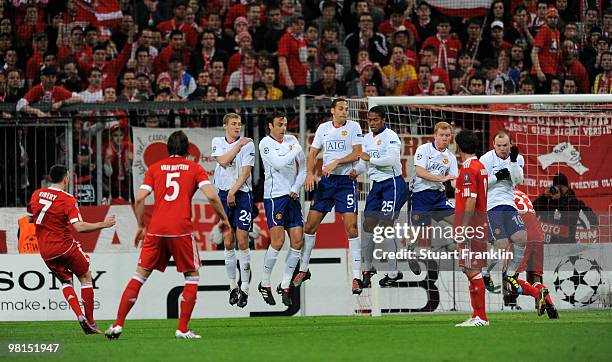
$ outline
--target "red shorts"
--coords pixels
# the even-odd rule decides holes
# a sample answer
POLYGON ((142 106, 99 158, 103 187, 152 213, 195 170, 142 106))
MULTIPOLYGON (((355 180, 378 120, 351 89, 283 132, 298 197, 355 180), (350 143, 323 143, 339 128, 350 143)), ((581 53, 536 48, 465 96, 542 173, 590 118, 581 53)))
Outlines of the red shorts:
POLYGON ((473 239, 458 244, 458 250, 460 259, 459 264, 460 268, 479 269, 487 266, 488 260, 484 253, 488 251, 488 244, 486 239, 473 239))
POLYGON ((542 229, 541 224, 536 215, 532 213, 525 213, 521 215, 521 219, 522 218, 525 224, 527 232, 527 240, 538 241, 544 241, 544 234, 542 229))
POLYGON ((178 272, 197 271, 201 265, 200 259, 195 240, 192 235, 188 235, 176 237, 164 237, 160 236, 146 235, 144 241, 138 264, 142 268, 150 270, 155 269, 163 272, 166 268, 169 262, 171 255, 174 259, 178 272))
POLYGON ((71 282, 73 274, 78 277, 88 273, 90 266, 90 258, 82 250, 79 243, 75 242, 66 253, 53 259, 45 260, 47 266, 58 280, 62 282, 71 282))
POLYGON ((539 221, 534 213, 526 213, 521 215, 525 223, 527 231, 528 241, 526 245, 525 254, 517 270, 519 272, 525 271, 541 275, 543 274, 543 245, 544 235, 542 230, 540 221, 539 221))

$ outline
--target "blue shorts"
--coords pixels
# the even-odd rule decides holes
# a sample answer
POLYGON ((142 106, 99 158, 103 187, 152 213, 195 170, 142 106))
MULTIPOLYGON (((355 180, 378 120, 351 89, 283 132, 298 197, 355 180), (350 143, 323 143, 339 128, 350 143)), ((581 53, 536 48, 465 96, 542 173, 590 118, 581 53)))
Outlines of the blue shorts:
POLYGON ((228 191, 220 190, 219 195, 222 204, 231 226, 233 230, 239 229, 247 231, 252 231, 252 210, 253 200, 251 192, 244 192, 240 191, 236 192, 235 197, 236 207, 228 207, 227 200, 228 191))
POLYGON ((286 195, 270 199, 264 199, 265 212, 268 226, 270 229, 274 227, 280 226, 286 229, 297 227, 303 227, 303 220, 302 211, 299 199, 294 199, 287 195, 286 195))
POLYGON ((335 206, 335 212, 344 213, 348 212, 357 213, 357 182, 348 175, 330 175, 329 177, 325 176, 321 177, 320 181, 317 186, 310 209, 325 213, 330 212, 335 206))
POLYGON ((411 225, 430 225, 432 218, 437 221, 439 221, 448 216, 454 214, 454 204, 448 200, 444 192, 433 190, 423 190, 425 191, 415 192, 411 194, 409 213, 409 221, 411 225))
POLYGON ((408 195, 408 189, 405 182, 401 176, 397 176, 380 182, 373 182, 372 187, 367 197, 364 211, 365 217, 373 217, 379 219, 389 219, 393 220, 398 217, 401 209, 407 201, 408 195))
POLYGON ((517 210, 513 207, 509 205, 500 205, 493 208, 487 212, 489 221, 489 241, 494 242, 495 240, 509 238, 517 232, 522 230, 526 230, 524 222, 517 210))

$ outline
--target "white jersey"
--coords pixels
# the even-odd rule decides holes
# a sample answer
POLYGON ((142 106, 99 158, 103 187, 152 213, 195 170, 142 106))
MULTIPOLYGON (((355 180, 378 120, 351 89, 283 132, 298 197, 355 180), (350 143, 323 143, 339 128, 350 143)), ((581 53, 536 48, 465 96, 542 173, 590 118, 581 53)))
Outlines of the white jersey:
POLYGON ((371 180, 379 182, 398 176, 402 176, 402 167, 400 158, 401 150, 401 142, 398 136, 393 130, 387 128, 375 136, 372 131, 364 136, 363 151, 369 154, 370 158, 368 170, 368 175, 371 180))
MULTIPOLYGON (((337 128, 333 125, 333 121, 326 122, 320 125, 317 129, 311 146, 319 149, 323 149, 323 167, 336 160, 343 158, 352 153, 354 145, 361 145, 363 142, 363 134, 360 126, 356 121, 347 120, 342 126, 337 128)), ((332 174, 339 175, 349 175, 354 166, 353 162, 339 165, 332 172, 332 174)))
MULTIPOLYGON (((510 158, 502 159, 496 155, 495 150, 491 150, 480 157, 480 160, 488 172, 489 177, 487 199, 487 210, 490 210, 496 206, 507 205, 516 209, 514 194, 515 183, 511 180, 513 179, 512 175, 509 179, 498 181, 494 174, 504 168, 509 170, 512 174, 510 158)), ((517 163, 521 173, 524 166, 524 159, 522 155, 518 155, 517 159, 517 163)))
POLYGON ((443 183, 426 180, 416 175, 416 166, 420 166, 430 173, 437 176, 443 176, 448 175, 458 176, 458 166, 456 157, 448 148, 441 152, 435 147, 434 140, 418 147, 414 156, 414 165, 411 186, 413 192, 418 192, 428 190, 444 191, 445 187, 443 183))
POLYGON ((305 181, 306 173, 306 162, 304 153, 297 139, 292 135, 285 135, 281 143, 270 136, 264 137, 259 144, 259 151, 263 162, 265 175, 264 188, 264 198, 269 199, 278 197, 288 195, 292 192, 299 193, 305 181))
MULTIPOLYGON (((255 158, 255 149, 253 141, 244 145, 236 156, 226 168, 217 163, 214 176, 214 185, 220 190, 229 191, 239 178, 244 166, 254 166, 255 158)), ((225 137, 215 137, 212 141, 212 157, 222 156, 236 146, 236 141, 228 143, 225 137)), ((246 193, 252 190, 252 175, 249 175, 245 183, 238 189, 246 193)))

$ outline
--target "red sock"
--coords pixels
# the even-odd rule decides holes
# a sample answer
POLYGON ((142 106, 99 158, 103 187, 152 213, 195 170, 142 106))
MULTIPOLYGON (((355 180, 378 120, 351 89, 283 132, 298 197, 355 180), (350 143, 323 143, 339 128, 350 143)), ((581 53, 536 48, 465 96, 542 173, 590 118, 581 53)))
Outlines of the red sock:
POLYGON ((178 325, 178 330, 184 333, 188 331, 188 326, 191 316, 193 310, 197 299, 198 283, 199 278, 192 277, 188 277, 185 284, 181 299, 180 308, 180 313, 178 325))
POLYGON ((537 288, 525 281, 520 279, 517 279, 517 281, 522 288, 522 295, 528 295, 534 297, 536 300, 539 296, 539 288, 537 288))
POLYGON ((86 317, 88 322, 93 325, 95 322, 93 314, 94 306, 94 293, 92 284, 83 284, 81 290, 81 296, 86 317))
POLYGON ((72 285, 68 284, 64 284, 61 288, 63 294, 66 300, 77 317, 79 317, 83 316, 83 313, 79 304, 79 301, 75 291, 72 285))
POLYGON ((123 293, 119 307, 116 321, 113 326, 123 326, 127 315, 135 303, 138 297, 139 291, 146 279, 139 275, 136 275, 130 280, 123 293))
POLYGON ((470 285, 469 288, 470 292, 470 296, 473 309, 473 313, 472 318, 477 316, 484 320, 488 320, 486 315, 485 298, 485 286, 480 272, 472 277, 469 281, 470 285))
MULTIPOLYGON (((534 283, 534 287, 538 289, 538 292, 541 289, 547 287, 543 284, 538 282, 536 283, 534 283)), ((554 304, 550 296, 550 294, 547 294, 546 298, 546 302, 551 305, 554 304)))

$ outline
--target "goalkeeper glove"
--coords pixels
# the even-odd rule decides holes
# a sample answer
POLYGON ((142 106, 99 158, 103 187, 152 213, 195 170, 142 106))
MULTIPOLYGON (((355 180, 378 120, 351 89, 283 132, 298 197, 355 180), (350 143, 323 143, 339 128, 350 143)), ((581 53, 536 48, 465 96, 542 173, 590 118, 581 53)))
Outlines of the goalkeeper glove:
POLYGON ((512 146, 510 152, 510 161, 513 162, 517 162, 517 158, 519 154, 519 150, 517 146, 512 146))
POLYGON ((501 181, 506 179, 510 179, 510 173, 508 169, 506 168, 504 168, 495 173, 495 175, 498 181, 501 181))

